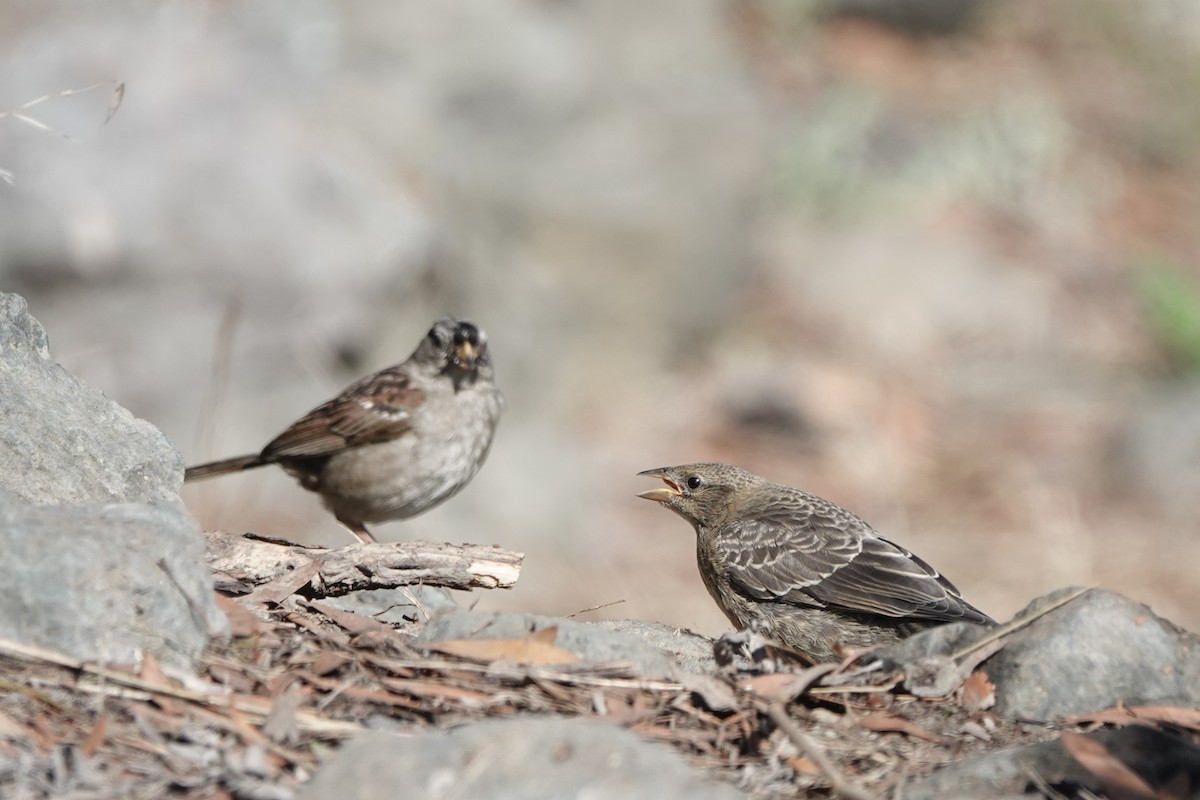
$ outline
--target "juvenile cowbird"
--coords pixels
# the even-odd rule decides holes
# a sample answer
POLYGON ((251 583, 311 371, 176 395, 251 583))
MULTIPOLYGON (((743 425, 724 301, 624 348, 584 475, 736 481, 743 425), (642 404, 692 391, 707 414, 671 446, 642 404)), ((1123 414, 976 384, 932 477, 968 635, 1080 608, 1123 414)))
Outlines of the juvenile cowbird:
POLYGON ((638 474, 660 478, 667 485, 638 495, 662 504, 693 524, 697 535, 697 559, 701 577, 718 606, 739 630, 756 623, 766 635, 821 662, 836 658, 838 646, 859 647, 888 643, 926 628, 951 621, 990 623, 992 619, 963 600, 955 586, 919 557, 877 534, 867 523, 833 503, 794 488, 775 484, 741 469, 724 464, 704 463, 647 470, 638 474))
POLYGON ((485 331, 468 321, 446 318, 438 320, 407 360, 357 381, 336 397, 307 413, 264 447, 260 453, 188 467, 185 482, 278 463, 306 489, 317 493, 335 517, 362 541, 375 542, 364 524, 412 517, 452 497, 474 477, 487 457, 505 400, 496 386, 485 331))

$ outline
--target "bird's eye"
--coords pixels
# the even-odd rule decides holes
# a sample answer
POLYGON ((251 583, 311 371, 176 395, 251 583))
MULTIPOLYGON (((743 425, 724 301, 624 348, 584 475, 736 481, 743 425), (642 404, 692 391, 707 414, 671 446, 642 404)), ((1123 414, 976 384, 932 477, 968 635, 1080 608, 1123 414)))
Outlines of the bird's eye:
POLYGON ((687 488, 694 490, 700 488, 703 484, 703 480, 698 476, 694 475, 687 478, 686 483, 687 488))

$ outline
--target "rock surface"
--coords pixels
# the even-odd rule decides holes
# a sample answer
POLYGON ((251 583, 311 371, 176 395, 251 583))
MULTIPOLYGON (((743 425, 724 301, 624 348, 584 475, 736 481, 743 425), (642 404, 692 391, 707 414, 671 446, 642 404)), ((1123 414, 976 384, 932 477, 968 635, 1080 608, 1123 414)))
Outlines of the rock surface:
POLYGON ((661 623, 625 619, 621 620, 602 620, 587 624, 602 629, 639 638, 656 649, 682 670, 689 673, 710 674, 716 671, 717 667, 714 657, 712 640, 689 630, 661 623))
POLYGON ((0 422, 0 559, 11 577, 0 601, 0 637, 56 650, 90 661, 136 663, 147 650, 172 667, 190 669, 209 636, 227 632, 228 624, 213 602, 212 585, 199 528, 178 500, 182 463, 179 455, 161 433, 74 377, 49 357, 46 334, 18 295, 0 294, 0 394, 5 400, 0 422))
POLYGON ((548 628, 557 627, 556 646, 576 653, 585 661, 592 663, 630 662, 639 675, 646 677, 666 677, 679 670, 712 672, 715 668, 711 655, 711 646, 704 637, 658 624, 627 620, 616 623, 587 623, 554 617, 529 614, 473 612, 464 610, 454 610, 434 617, 418 634, 418 641, 429 642, 454 639, 518 639, 548 628), (708 650, 707 662, 701 651, 705 646, 708 650))
POLYGON ((161 661, 179 668, 189 668, 211 635, 222 633, 228 625, 212 601, 212 583, 204 559, 203 541, 198 528, 180 505, 167 503, 123 503, 87 505, 31 506, 17 502, 9 495, 0 497, 0 562, 18 580, 10 580, 0 602, 0 637, 51 648, 84 660, 136 664, 144 651, 153 651, 161 661))
MULTIPOLYGON (((1107 709, 1121 701, 1127 705, 1156 704, 1200 707, 1200 638, 1155 615, 1148 607, 1112 592, 1094 589, 1013 634, 1004 648, 983 665, 996 688, 997 702, 994 712, 1012 718, 1052 720, 1058 716, 1107 709)), ((1025 614, 1045 606, 1069 590, 1064 590, 1037 599, 1021 613, 1025 614)))
POLYGON ((388 589, 355 591, 343 596, 325 598, 323 602, 341 609, 373 617, 381 621, 398 625, 426 623, 433 616, 458 608, 455 592, 445 588, 418 584, 388 589))
POLYGON ((524 719, 480 722, 447 732, 423 733, 409 738, 385 733, 364 734, 349 743, 318 772, 299 794, 300 800, 375 800, 468 797, 478 800, 532 800, 542 798, 589 800, 623 800, 634 797, 661 800, 734 800, 743 796, 732 787, 709 783, 666 745, 649 742, 622 728, 606 723, 576 718, 534 717, 524 719))
POLYGON ((28 311, 24 298, 13 294, 0 294, 0 397, 4 397, 4 412, 0 427, 0 484, 27 502, 37 504, 137 501, 176 498, 182 482, 182 458, 164 435, 149 423, 138 419, 50 359, 46 333, 28 311))
MULTIPOLYGON (((996 690, 995 713, 1010 719, 1053 721, 1062 716, 1108 709, 1120 702, 1127 705, 1156 704, 1200 707, 1200 638, 1155 614, 1146 606, 1107 590, 1092 589, 1006 636, 1004 647, 981 664, 996 690)), ((993 630, 959 622, 926 630, 874 654, 891 667, 914 669, 941 660, 953 671, 947 656, 991 634, 993 630)), ((1035 613, 1076 590, 1063 589, 1033 600, 1016 618, 1035 613)))

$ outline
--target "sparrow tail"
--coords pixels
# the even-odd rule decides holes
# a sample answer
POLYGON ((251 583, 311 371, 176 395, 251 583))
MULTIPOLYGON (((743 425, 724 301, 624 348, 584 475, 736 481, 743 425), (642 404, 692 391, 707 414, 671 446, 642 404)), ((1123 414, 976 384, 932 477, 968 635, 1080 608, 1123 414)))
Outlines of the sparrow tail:
POLYGON ((210 462, 185 468, 184 482, 200 480, 240 471, 264 465, 269 462, 264 461, 259 453, 210 462))

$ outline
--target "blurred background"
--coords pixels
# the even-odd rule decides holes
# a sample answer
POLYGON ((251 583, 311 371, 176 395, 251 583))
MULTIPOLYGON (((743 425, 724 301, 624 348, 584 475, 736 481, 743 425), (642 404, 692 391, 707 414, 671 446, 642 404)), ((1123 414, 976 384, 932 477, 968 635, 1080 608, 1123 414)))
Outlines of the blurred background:
MULTIPOLYGON (((445 0, 440 3, 249 0, 93 3, 17 0, 0 12, 0 111, 52 94, 28 112, 55 132, 0 118, 0 256, 0 289, 24 294, 62 364, 171 436, 188 462, 255 451, 289 423, 361 375, 405 358, 436 316, 454 312, 485 326, 509 408, 487 466, 462 495, 426 516, 377 528, 380 538, 498 543, 528 554, 518 589, 463 597, 482 608, 582 614, 659 620, 714 635, 727 627, 696 576, 692 532, 685 522, 633 495, 654 485, 639 470, 697 460, 724 460, 835 500, 948 573, 971 601, 1001 619, 1063 584, 1099 584, 1127 594, 1195 631, 1200 622, 1200 6, 1190 2, 962 0, 659 0, 445 0), (113 84, 80 95, 58 93, 106 81, 127 84, 121 109, 103 126, 113 84)), ((279 469, 188 486, 184 497, 204 526, 258 531, 308 542, 349 543, 350 536, 279 469)))

